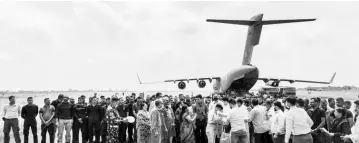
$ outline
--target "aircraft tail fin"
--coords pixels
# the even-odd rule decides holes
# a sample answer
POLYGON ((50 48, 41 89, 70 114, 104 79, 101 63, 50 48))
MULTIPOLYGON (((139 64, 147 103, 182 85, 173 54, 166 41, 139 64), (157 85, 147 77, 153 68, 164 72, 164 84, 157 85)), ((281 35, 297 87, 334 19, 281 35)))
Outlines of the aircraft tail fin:
POLYGON ((138 74, 139 73, 136 73, 137 75, 138 80, 141 85, 142 83, 138 74))
POLYGON ((261 24, 264 25, 279 24, 290 23, 301 22, 314 21, 317 19, 290 19, 286 20, 265 20, 261 21, 261 24))
POLYGON ((247 37, 244 54, 243 58, 242 65, 247 65, 251 63, 251 60, 253 51, 253 47, 259 44, 262 28, 263 25, 281 24, 288 23, 305 22, 310 21, 314 21, 317 19, 294 19, 274 20, 262 20, 263 16, 263 14, 259 14, 254 16, 250 19, 248 20, 235 20, 215 19, 208 19, 205 21, 210 22, 229 24, 240 25, 244 25, 249 27, 247 37))
POLYGON ((330 81, 329 82, 330 84, 333 83, 334 79, 336 75, 336 73, 334 73, 330 81))

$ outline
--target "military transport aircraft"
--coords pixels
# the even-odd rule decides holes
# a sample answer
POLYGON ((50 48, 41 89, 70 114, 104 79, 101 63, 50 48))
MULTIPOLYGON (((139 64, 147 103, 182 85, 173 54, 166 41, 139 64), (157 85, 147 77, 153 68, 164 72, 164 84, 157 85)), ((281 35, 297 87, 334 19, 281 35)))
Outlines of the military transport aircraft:
MULTIPOLYGON (((335 72, 330 81, 326 82, 315 81, 301 80, 289 79, 267 78, 259 78, 259 71, 257 67, 251 65, 251 59, 254 46, 259 44, 262 27, 264 25, 288 23, 301 22, 314 21, 317 19, 298 19, 276 20, 262 20, 264 14, 259 14, 248 20, 225 20, 211 19, 207 19, 207 22, 211 22, 249 26, 247 36, 244 53, 243 57, 242 66, 238 68, 232 70, 225 75, 221 77, 194 78, 188 79, 179 79, 160 81, 161 82, 169 82, 178 83, 178 89, 186 89, 186 83, 184 82, 196 81, 200 89, 206 87, 206 79, 210 82, 214 81, 213 85, 214 93, 221 94, 229 92, 234 91, 242 95, 248 92, 255 84, 257 80, 261 80, 265 82, 269 86, 278 87, 280 82, 284 81, 292 83, 297 82, 313 83, 326 84, 331 84, 335 76, 335 72)), ((137 73, 137 76, 140 84, 144 84, 159 83, 157 82, 143 82, 142 83, 137 73)))

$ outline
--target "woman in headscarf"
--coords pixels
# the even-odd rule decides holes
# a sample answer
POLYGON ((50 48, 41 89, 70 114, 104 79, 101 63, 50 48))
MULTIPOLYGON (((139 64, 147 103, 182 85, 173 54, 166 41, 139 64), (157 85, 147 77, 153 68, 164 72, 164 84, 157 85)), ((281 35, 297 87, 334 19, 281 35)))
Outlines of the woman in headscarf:
POLYGON ((195 126, 194 122, 196 118, 196 114, 190 113, 188 107, 185 105, 182 106, 182 111, 180 115, 181 119, 180 133, 180 137, 181 143, 195 143, 195 139, 194 132, 195 126))
POLYGON ((139 106, 139 110, 137 116, 137 126, 136 124, 137 132, 137 143, 150 143, 150 134, 151 136, 150 127, 151 129, 150 122, 150 116, 148 111, 147 110, 147 104, 143 103, 140 103, 139 106))
POLYGON ((334 120, 333 125, 330 131, 332 131, 329 133, 325 128, 321 128, 321 130, 327 133, 332 139, 333 143, 345 143, 344 140, 341 139, 341 136, 343 136, 351 134, 350 126, 348 121, 345 117, 345 109, 339 108, 337 110, 336 108, 334 114, 336 118, 334 120))

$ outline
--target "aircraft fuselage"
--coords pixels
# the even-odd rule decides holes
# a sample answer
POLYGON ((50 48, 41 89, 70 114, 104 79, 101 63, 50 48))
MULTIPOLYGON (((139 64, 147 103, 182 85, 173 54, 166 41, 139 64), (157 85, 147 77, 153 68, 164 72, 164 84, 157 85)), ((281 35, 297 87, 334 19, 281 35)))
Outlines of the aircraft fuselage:
POLYGON ((259 71, 257 67, 250 65, 244 65, 239 68, 235 69, 234 69, 218 80, 213 84, 213 88, 216 92, 220 93, 224 93, 228 91, 244 91, 244 92, 248 91, 254 86, 258 79, 259 73, 259 71))

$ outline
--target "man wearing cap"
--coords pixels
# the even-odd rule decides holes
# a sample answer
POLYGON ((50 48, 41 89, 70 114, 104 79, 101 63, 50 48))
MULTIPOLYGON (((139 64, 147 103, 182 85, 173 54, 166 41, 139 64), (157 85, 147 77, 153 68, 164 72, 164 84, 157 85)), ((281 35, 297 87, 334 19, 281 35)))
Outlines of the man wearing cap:
POLYGON ((19 133, 19 124, 18 117, 20 114, 21 108, 19 105, 15 104, 15 98, 14 96, 10 96, 9 99, 10 103, 9 104, 4 106, 3 109, 3 111, 4 115, 2 119, 4 120, 4 129, 3 127, 4 135, 4 143, 9 143, 10 141, 10 133, 11 127, 14 133, 15 142, 17 143, 21 143, 21 141, 19 133))
POLYGON ((70 99, 70 103, 73 105, 75 105, 75 100, 72 96, 70 99))
POLYGON ((56 114, 58 118, 59 122, 58 133, 58 142, 61 143, 62 143, 64 129, 66 130, 65 141, 66 143, 70 143, 71 139, 71 132, 73 121, 73 105, 68 101, 69 99, 69 97, 65 96, 64 95, 63 102, 58 105, 56 109, 56 114))

